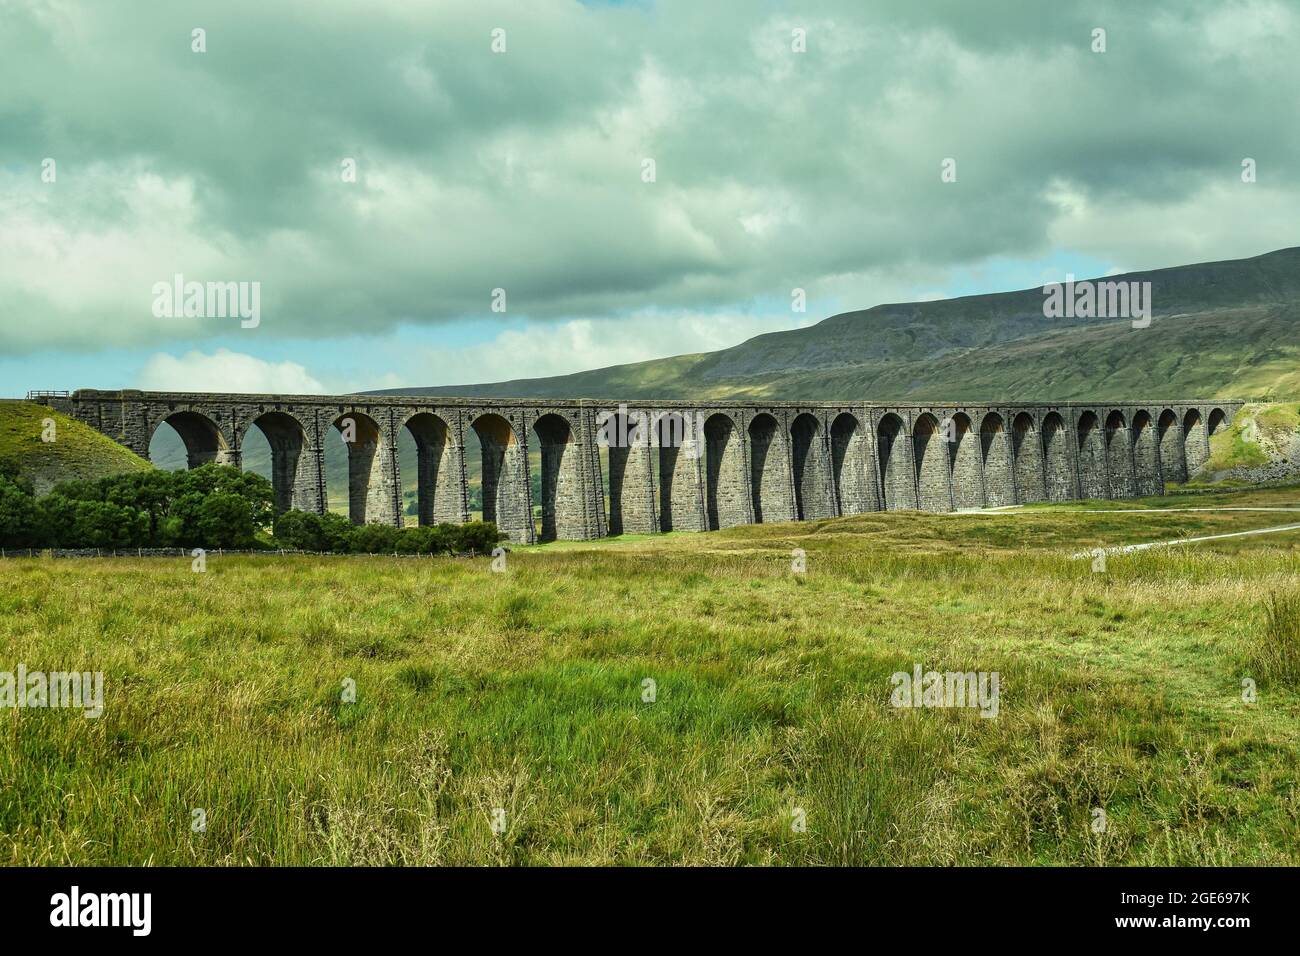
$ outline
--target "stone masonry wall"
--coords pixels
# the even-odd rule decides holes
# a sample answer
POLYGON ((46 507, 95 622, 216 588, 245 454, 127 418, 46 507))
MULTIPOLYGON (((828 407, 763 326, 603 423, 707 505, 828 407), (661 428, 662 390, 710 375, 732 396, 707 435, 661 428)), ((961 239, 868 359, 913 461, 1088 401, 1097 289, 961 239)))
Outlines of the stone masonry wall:
POLYGON ((468 520, 466 439, 472 429, 482 449, 484 512, 517 544, 552 537, 574 541, 619 533, 722 528, 745 523, 821 518, 881 509, 946 511, 1043 500, 1159 494, 1167 481, 1180 481, 1208 457, 1210 429, 1230 424, 1241 401, 1192 401, 1113 404, 894 406, 877 404, 668 402, 628 406, 615 403, 369 396, 273 396, 82 390, 58 401, 60 409, 146 457, 155 430, 165 421, 181 435, 191 467, 211 461, 241 466, 243 443, 251 428, 262 430, 270 446, 276 507, 323 512, 327 501, 323 443, 350 435, 348 509, 354 522, 403 523, 399 442, 404 429, 415 437, 419 523, 468 520), (609 436, 600 424, 616 411, 648 423, 608 450, 609 496, 605 492, 601 453, 609 436), (541 501, 533 501, 528 449, 541 450, 541 501), (664 427, 666 414, 680 427, 664 427))

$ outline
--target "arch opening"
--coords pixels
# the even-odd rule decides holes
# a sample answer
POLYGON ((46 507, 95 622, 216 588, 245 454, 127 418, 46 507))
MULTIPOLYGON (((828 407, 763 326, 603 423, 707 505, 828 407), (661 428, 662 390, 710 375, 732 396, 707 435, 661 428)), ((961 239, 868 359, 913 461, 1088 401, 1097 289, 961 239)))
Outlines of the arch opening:
POLYGON ((974 433, 971 419, 964 413, 958 412, 952 416, 952 436, 955 440, 949 444, 949 466, 952 472, 953 504, 956 509, 978 509, 985 505, 982 442, 974 433))
POLYGON ((170 414, 156 424, 150 435, 147 455, 156 467, 171 470, 193 469, 209 463, 230 464, 232 456, 225 437, 218 425, 206 415, 192 411, 178 411, 170 414))
POLYGON ((1157 421, 1157 443, 1159 455, 1160 477, 1162 483, 1167 482, 1181 483, 1187 481, 1187 471, 1181 427, 1178 417, 1172 409, 1165 408, 1161 413, 1157 421))
POLYGON ((658 447, 660 523, 663 531, 697 531, 706 529, 706 518, 701 483, 699 443, 691 428, 691 420, 681 413, 672 412, 659 415, 654 424, 652 434, 658 447))
POLYGON ((1046 499, 1043 456, 1034 419, 1028 412, 1021 412, 1013 418, 1012 442, 1017 498, 1019 503, 1039 502, 1046 499))
POLYGON ((1046 497, 1050 501, 1065 501, 1075 499, 1077 492, 1072 465, 1072 443, 1064 420, 1057 412, 1051 412, 1043 419, 1042 438, 1046 497))
POLYGON ((269 478, 272 484, 274 506, 277 514, 292 509, 316 512, 321 511, 319 480, 314 468, 314 457, 309 453, 310 445, 304 426, 296 417, 280 411, 267 411, 257 416, 246 426, 241 444, 241 456, 245 470, 255 472, 269 478))
POLYGON ((855 415, 846 412, 838 415, 831 424, 832 473, 836 511, 839 515, 854 515, 876 510, 876 506, 866 432, 855 415))
POLYGON ((752 505, 755 523, 787 521, 794 520, 793 495, 789 478, 788 448, 783 431, 775 417, 767 413, 761 413, 752 419, 749 426, 752 505))
MULTIPOLYGON (((431 412, 420 412, 407 419, 401 432, 402 441, 411 440, 415 471, 415 497, 404 510, 406 517, 414 517, 421 527, 442 523, 461 523, 467 519, 462 474, 464 449, 455 443, 452 430, 443 418, 431 412)), ((405 461, 407 456, 398 456, 405 461)))
POLYGON ((1131 436, 1125 416, 1118 410, 1112 410, 1107 417, 1105 429, 1107 474, 1110 497, 1117 498, 1132 497, 1135 493, 1135 474, 1131 436))
POLYGON ((348 480, 346 494, 347 517, 356 525, 385 521, 394 503, 389 501, 389 495, 394 492, 394 475, 389 455, 381 452, 384 441, 382 430, 376 420, 364 413, 353 410, 338 415, 331 424, 339 437, 346 452, 348 480))
POLYGON ((981 422, 980 432, 986 507, 1001 507, 1015 504, 1015 491, 1012 467, 1012 457, 1010 439, 1006 431, 1002 416, 996 413, 988 413, 981 422))
POLYGON ((908 510, 917 508, 915 479, 908 456, 908 443, 903 420, 898 414, 888 413, 881 418, 877 428, 877 447, 880 465, 881 484, 886 510, 908 510))
POLYGON ((1081 496, 1086 499, 1109 498, 1108 491, 1105 441, 1098 417, 1093 411, 1086 411, 1080 417, 1078 423, 1078 446, 1081 496))
POLYGON ((607 430, 604 444, 609 534, 648 533, 658 530, 654 471, 650 449, 649 427, 640 414, 624 415, 615 412, 604 422, 598 422, 598 427, 607 430))
POLYGON ((1134 414, 1132 426, 1135 494, 1142 496, 1160 495, 1162 489, 1159 471, 1159 456, 1155 430, 1151 416, 1148 411, 1142 410, 1134 414))
POLYGON ((565 540, 580 540, 584 538, 584 508, 579 456, 570 422, 559 414, 549 413, 538 418, 532 429, 539 442, 540 462, 540 541, 565 540))
POLYGON ((1204 421, 1198 409, 1189 409, 1185 415, 1183 421, 1184 452, 1187 474, 1189 479, 1197 473, 1208 458, 1208 437, 1204 421))
POLYGON ((1226 415, 1223 409, 1217 407, 1212 409, 1208 416, 1207 431, 1208 438, 1211 438, 1223 428, 1226 420, 1226 415))
POLYGON ((946 444, 937 420, 933 415, 926 413, 918 417, 913 429, 914 456, 918 503, 921 510, 937 512, 945 512, 953 510, 949 484, 950 477, 946 444))
POLYGON ((493 523, 514 542, 530 543, 535 539, 527 463, 514 429, 504 417, 494 413, 486 413, 477 417, 469 426, 480 447, 480 490, 482 520, 493 523))
POLYGON ((802 413, 795 418, 791 426, 792 466, 796 519, 801 520, 814 520, 833 516, 833 502, 828 501, 829 483, 829 467, 821 423, 816 417, 808 413, 802 413))
POLYGON ((750 518, 744 463, 744 450, 733 419, 729 415, 718 413, 707 418, 704 425, 706 460, 706 509, 708 530, 715 530, 748 523, 750 518))

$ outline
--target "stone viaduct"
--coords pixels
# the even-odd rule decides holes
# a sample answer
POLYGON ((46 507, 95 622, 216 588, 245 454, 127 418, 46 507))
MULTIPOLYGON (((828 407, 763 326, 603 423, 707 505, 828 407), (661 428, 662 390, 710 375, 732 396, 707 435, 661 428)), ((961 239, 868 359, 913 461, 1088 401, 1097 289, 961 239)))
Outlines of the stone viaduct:
POLYGON ((327 504, 324 443, 332 430, 349 437, 349 514, 354 522, 404 523, 398 445, 401 430, 409 431, 417 450, 419 524, 470 520, 465 446, 472 429, 481 450, 483 518, 496 523, 514 542, 588 539, 626 532, 714 529, 749 523, 810 520, 882 510, 948 511, 1080 498, 1117 498, 1162 494, 1165 481, 1182 482, 1209 457, 1209 436, 1231 421, 1241 401, 974 405, 900 405, 818 402, 609 402, 351 395, 333 397, 80 390, 49 403, 146 457, 154 431, 166 421, 184 440, 190 467, 213 461, 241 466, 241 446, 252 428, 262 431, 272 451, 272 480, 277 508, 323 512, 327 504), (533 501, 529 448, 539 451, 541 501, 533 501))

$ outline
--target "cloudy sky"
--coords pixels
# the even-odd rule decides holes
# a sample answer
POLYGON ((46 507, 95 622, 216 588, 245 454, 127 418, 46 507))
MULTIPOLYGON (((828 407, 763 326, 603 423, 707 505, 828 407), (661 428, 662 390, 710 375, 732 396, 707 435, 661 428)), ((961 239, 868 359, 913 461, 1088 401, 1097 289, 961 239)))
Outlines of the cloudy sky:
POLYGON ((182 0, 0 0, 0 395, 36 388, 117 387, 316 391, 459 383, 541 375, 720 347, 871 304, 1032 286, 1062 277, 1252 255, 1300 243, 1300 5, 1292 0, 1159 0, 1057 3, 1046 0, 646 0, 622 3, 568 0, 182 0), (261 321, 252 329, 229 317, 158 315, 158 288, 179 274, 187 281, 258 283, 261 321), (806 289, 807 312, 791 311, 793 288, 806 289), (1245 158, 1254 160, 1257 182, 1242 182, 1245 158))

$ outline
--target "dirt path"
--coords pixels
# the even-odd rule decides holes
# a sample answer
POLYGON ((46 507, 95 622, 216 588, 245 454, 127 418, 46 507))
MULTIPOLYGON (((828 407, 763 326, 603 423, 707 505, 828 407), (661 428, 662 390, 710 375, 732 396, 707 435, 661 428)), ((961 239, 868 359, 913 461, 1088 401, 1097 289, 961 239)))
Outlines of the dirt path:
POLYGON ((1213 506, 1195 507, 1097 509, 1059 508, 1026 508, 1022 505, 1010 505, 998 508, 984 509, 961 509, 953 514, 969 515, 992 514, 997 515, 1020 514, 1028 515, 1039 514, 1134 514, 1153 513, 1157 514, 1187 512, 1235 512, 1300 513, 1300 507, 1213 506))
POLYGON ((1300 530, 1300 523, 1259 529, 1159 541, 1094 549, 1089 551, 1075 554, 1075 558, 1094 556, 1100 551, 1106 554, 1129 553, 1154 548, 1180 545, 1245 536, 1277 533, 1296 530, 1300 530))

